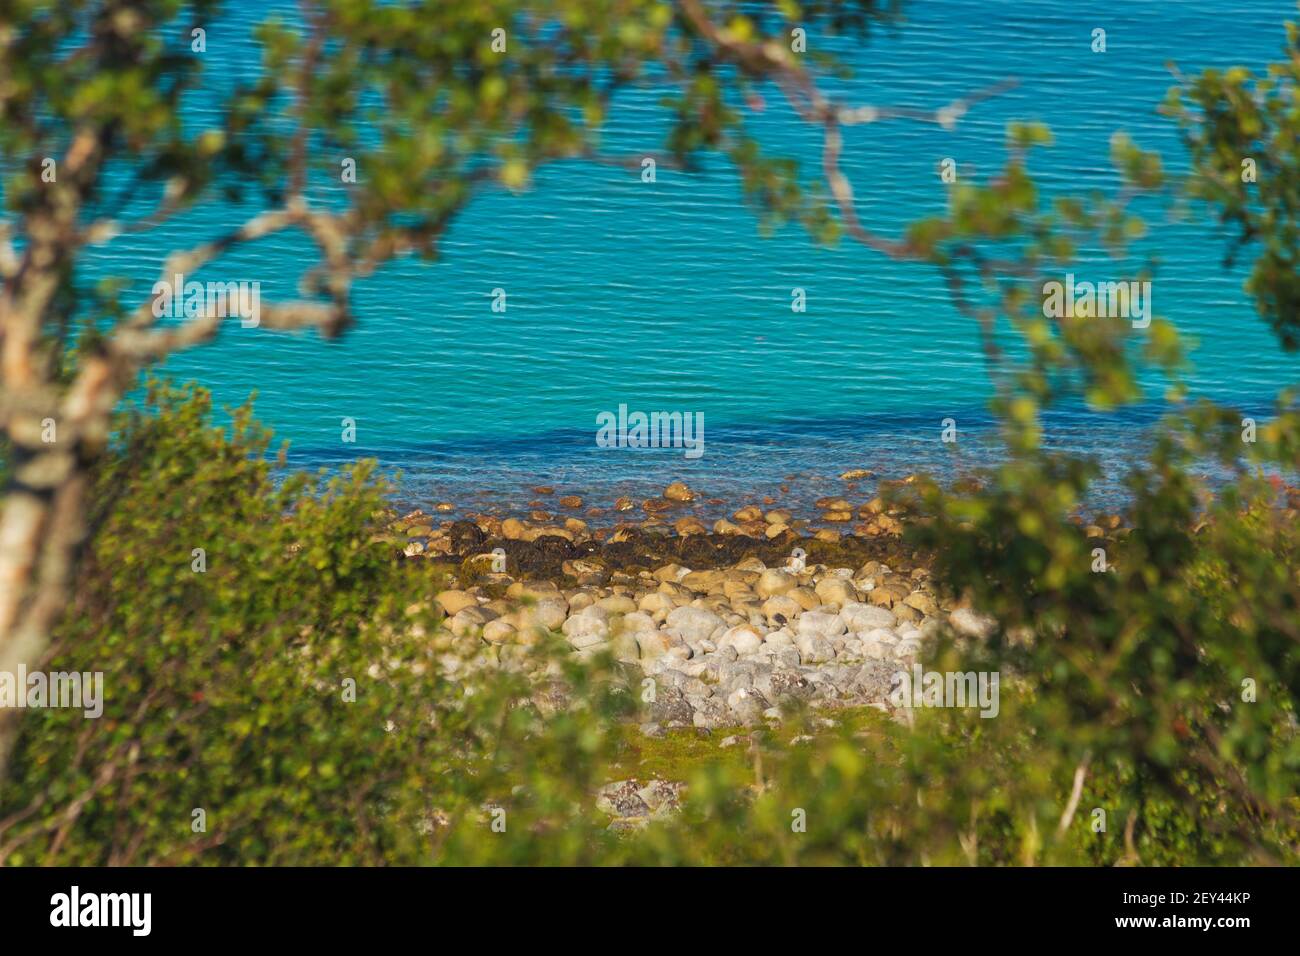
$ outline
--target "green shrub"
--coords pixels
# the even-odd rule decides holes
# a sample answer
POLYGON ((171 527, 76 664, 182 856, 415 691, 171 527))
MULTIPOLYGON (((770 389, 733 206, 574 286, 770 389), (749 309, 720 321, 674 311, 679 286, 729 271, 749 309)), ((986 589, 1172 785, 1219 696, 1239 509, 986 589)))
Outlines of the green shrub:
POLYGON ((137 410, 122 418, 122 438, 99 475, 92 500, 93 547, 78 577, 76 600, 56 637, 47 670, 103 671, 106 703, 100 720, 84 719, 80 711, 50 709, 26 713, 14 780, 2 792, 6 828, 0 842, 10 863, 49 861, 83 864, 193 861, 286 863, 378 861, 411 839, 381 807, 400 801, 429 742, 416 721, 402 735, 384 732, 389 714, 409 712, 421 691, 415 677, 400 669, 376 681, 369 672, 373 664, 395 658, 412 664, 422 655, 387 638, 409 604, 428 593, 379 542, 368 541, 370 515, 382 506, 381 489, 366 462, 325 483, 299 475, 277 484, 265 454, 270 436, 254 424, 247 406, 236 413, 228 436, 210 424, 207 393, 154 385, 148 398, 155 414, 137 410), (206 811, 206 833, 192 832, 194 809, 206 811), (344 680, 356 681, 355 703, 344 703, 344 680))
POLYGON ((946 575, 1015 626, 1031 622, 1041 636, 1027 646, 998 635, 987 645, 940 645, 927 669, 1000 669, 1004 676, 1000 717, 987 721, 967 712, 918 710, 912 730, 875 712, 841 714, 841 729, 827 733, 796 713, 781 734, 763 731, 740 760, 698 741, 678 760, 671 741, 629 744, 630 682, 605 662, 583 667, 549 644, 521 662, 472 667, 485 648, 439 638, 427 609, 441 583, 377 533, 385 488, 364 462, 335 477, 273 477, 268 437, 241 408, 228 434, 210 424, 207 393, 153 384, 146 409, 129 412, 93 495, 94 546, 46 669, 105 672, 105 711, 97 721, 72 710, 32 710, 25 716, 12 779, 0 795, 0 853, 8 864, 204 863, 227 864, 1002 864, 1227 863, 1296 860, 1294 651, 1284 646, 1294 625, 1296 531, 1264 500, 1217 508, 1210 524, 1193 533, 1187 502, 1157 483, 1134 510, 1146 523, 1114 554, 1115 574, 1049 570, 1050 553, 1084 547, 1079 528, 1042 512, 1038 524, 1006 521, 1032 504, 1004 488, 984 518, 941 497, 921 539, 944 547, 946 575), (594 803, 601 784, 639 774, 638 766, 666 768, 689 785, 682 815, 633 835, 614 836, 594 803), (1071 825, 1056 833, 1077 766, 1086 760, 1084 787, 1071 825), (1241 675, 1258 681, 1256 703, 1237 702, 1241 675), (204 548, 207 570, 194 571, 194 548, 204 548), (812 743, 789 744, 804 729, 817 735, 812 743), (196 808, 206 812, 205 830, 192 828, 196 808), (542 705, 559 688, 560 704, 542 705))

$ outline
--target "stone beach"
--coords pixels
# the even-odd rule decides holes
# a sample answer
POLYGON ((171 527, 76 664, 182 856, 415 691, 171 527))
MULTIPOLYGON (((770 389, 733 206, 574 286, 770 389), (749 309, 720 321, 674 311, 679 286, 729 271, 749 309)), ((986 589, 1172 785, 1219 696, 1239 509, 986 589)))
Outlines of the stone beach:
MULTIPOLYGON (((433 599, 438 628, 433 638, 447 668, 532 666, 525 648, 558 633, 579 661, 605 654, 617 661, 628 689, 641 697, 636 732, 647 741, 675 734, 701 735, 720 751, 753 743, 750 728, 779 730, 788 705, 800 704, 815 711, 803 726, 832 728, 869 708, 902 718, 890 698, 897 676, 923 661, 929 637, 946 628, 961 641, 987 639, 998 623, 933 584, 930 559, 903 541, 903 513, 857 491, 857 481, 875 476, 861 468, 841 475, 847 493, 817 499, 815 515, 805 518, 771 497, 716 513, 727 504, 675 481, 654 498, 593 505, 579 494, 536 485, 530 511, 522 515, 467 514, 455 520, 418 511, 390 518, 388 539, 410 560, 428 563, 448 584, 433 599)), ((595 800, 615 831, 639 828, 679 809, 685 783, 639 775, 602 786, 595 800)), ((1129 533, 1118 514, 1076 519, 1092 545, 1103 546, 1129 533)), ((538 705, 563 708, 567 695, 550 672, 536 672, 538 705)), ((1300 490, 1286 487, 1286 515, 1295 516, 1300 490)), ((813 739, 785 729, 786 746, 813 739)), ((442 516, 459 510, 445 502, 434 508, 442 516)))
MULTIPOLYGON (((892 675, 917 661, 924 638, 947 622, 959 634, 976 637, 990 633, 994 623, 932 588, 927 560, 902 544, 900 521, 879 498, 855 502, 836 495, 819 502, 821 519, 800 519, 778 506, 743 505, 709 527, 687 509, 699 496, 680 481, 640 505, 647 518, 592 529, 583 519, 557 517, 541 507, 526 518, 485 516, 442 522, 418 511, 392 520, 393 538, 407 557, 439 567, 454 584, 436 594, 441 640, 449 647, 478 641, 485 663, 507 664, 546 633, 559 633, 580 659, 606 653, 654 682, 642 730, 651 735, 673 728, 721 729, 779 720, 782 705, 795 699, 813 706, 886 706, 892 675)), ((542 486, 532 490, 565 510, 583 507, 582 498, 542 486)), ((606 514, 625 515, 636 507, 618 501, 606 514)))

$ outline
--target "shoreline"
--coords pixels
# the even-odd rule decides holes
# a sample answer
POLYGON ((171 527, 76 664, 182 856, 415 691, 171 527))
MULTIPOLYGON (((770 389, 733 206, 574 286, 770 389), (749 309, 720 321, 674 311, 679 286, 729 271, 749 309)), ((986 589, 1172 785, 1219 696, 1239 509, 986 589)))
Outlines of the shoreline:
MULTIPOLYGON (((634 720, 645 737, 692 727, 699 734, 782 723, 791 706, 830 710, 870 707, 892 715, 905 708, 891 699, 901 673, 910 674, 923 658, 923 642, 946 628, 963 639, 987 639, 997 623, 933 586, 929 559, 902 541, 902 523, 875 497, 856 506, 838 496, 825 503, 850 533, 819 528, 779 507, 743 506, 710 529, 686 510, 695 498, 680 481, 643 503, 640 522, 628 520, 634 509, 613 512, 623 518, 614 527, 577 528, 583 519, 569 518, 569 525, 490 517, 442 521, 418 511, 393 520, 406 536, 405 557, 444 573, 446 583, 433 599, 434 631, 430 638, 452 673, 467 667, 535 668, 534 646, 558 634, 580 661, 606 655, 630 670, 629 689, 653 687, 634 720)), ((564 693, 541 670, 531 674, 553 706, 563 706, 564 693)))
MULTIPOLYGON (((882 479, 868 469, 854 469, 840 474, 838 491, 815 498, 812 509, 801 509, 774 495, 761 495, 741 504, 701 493, 680 480, 668 484, 659 495, 638 500, 626 495, 611 501, 595 501, 550 485, 533 486, 526 509, 482 510, 439 501, 428 512, 420 507, 399 516, 395 510, 382 516, 388 531, 383 538, 398 546, 404 556, 453 567, 469 580, 490 570, 497 549, 497 573, 554 579, 565 576, 564 562, 594 556, 612 571, 652 570, 655 562, 680 559, 706 569, 724 567, 751 556, 768 563, 789 560, 799 548, 809 563, 837 560, 845 562, 904 558, 915 563, 921 558, 902 543, 902 512, 889 508, 881 496, 890 489, 914 483, 916 475, 897 480, 882 479)), ((1092 522, 1076 517, 1092 537, 1101 538, 1123 525, 1119 513, 1099 513, 1092 522)), ((777 492, 790 492, 786 483, 777 492)))
MULTIPOLYGON (((924 662, 928 640, 946 632, 960 640, 985 640, 1001 627, 959 595, 946 593, 932 580, 933 557, 905 542, 903 515, 888 508, 877 492, 890 485, 863 469, 840 475, 844 493, 819 500, 817 517, 800 517, 777 501, 743 505, 708 526, 692 506, 724 507, 678 480, 639 504, 628 498, 607 509, 551 486, 534 486, 538 502, 556 507, 523 518, 416 511, 387 517, 389 532, 379 537, 399 548, 404 560, 425 563, 442 580, 433 602, 435 645, 450 666, 530 667, 530 648, 557 634, 580 659, 603 654, 638 669, 657 689, 639 718, 642 732, 655 737, 668 729, 693 727, 701 732, 779 722, 791 702, 830 708, 873 707, 894 715, 908 708, 890 700, 899 677, 924 662)), ((1107 547, 1130 532, 1119 513, 1076 519, 1092 545, 1107 547)), ((1300 509, 1300 489, 1285 488, 1287 516, 1300 509)), ((1033 640, 1032 635, 1010 634, 1012 641, 1033 640)))

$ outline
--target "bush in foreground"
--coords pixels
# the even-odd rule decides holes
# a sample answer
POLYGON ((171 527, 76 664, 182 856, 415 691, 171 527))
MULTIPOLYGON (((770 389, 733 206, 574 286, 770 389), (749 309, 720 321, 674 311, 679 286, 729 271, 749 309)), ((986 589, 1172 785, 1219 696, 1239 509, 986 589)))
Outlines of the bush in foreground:
MULTIPOLYGON (((582 667, 546 644, 523 666, 469 666, 489 650, 448 641, 425 611, 440 584, 375 534, 385 489, 364 462, 329 480, 300 475, 274 482, 268 435, 241 408, 228 431, 212 426, 205 392, 154 384, 147 410, 130 413, 94 494, 95 545, 46 670, 105 672, 104 713, 94 721, 71 709, 27 712, 11 782, 0 794, 0 856, 9 864, 656 863, 852 864, 1221 863, 1295 860, 1295 735, 1282 646, 1295 584, 1287 570, 1296 535, 1264 504, 1222 512, 1198 535, 1170 523, 1130 536, 1116 575, 1071 579, 1032 591, 1037 626, 1068 621, 1069 642, 1045 636, 1026 646, 996 636, 987 646, 937 645, 930 669, 1000 669, 1005 675, 999 719, 983 720, 969 712, 919 710, 912 729, 874 712, 842 714, 831 731, 796 713, 782 731, 758 731, 750 749, 727 755, 685 730, 655 742, 630 733, 634 684, 602 662, 582 667), (683 812, 636 834, 614 835, 594 800, 599 786, 654 765, 689 784, 683 812), (544 707, 538 679, 545 667, 566 693, 564 707, 544 707), (1257 675, 1259 698, 1249 706, 1232 700, 1240 673, 1257 675), (1078 767, 1084 767, 1076 811, 1062 827, 1078 767), (1130 627, 1165 639, 1132 641, 1130 627), (1114 613, 1079 614, 1080 601, 1114 613), (788 742, 808 729, 812 743, 788 742), (691 741, 688 760, 673 754, 691 741)), ((974 590, 1016 626, 1030 592, 1015 575, 1041 576, 1040 554, 1021 541, 997 574, 977 575, 980 522, 947 528, 940 520, 926 533, 975 536, 952 543, 951 580, 974 590)), ((1045 525, 1059 549, 1079 530, 1045 525)))

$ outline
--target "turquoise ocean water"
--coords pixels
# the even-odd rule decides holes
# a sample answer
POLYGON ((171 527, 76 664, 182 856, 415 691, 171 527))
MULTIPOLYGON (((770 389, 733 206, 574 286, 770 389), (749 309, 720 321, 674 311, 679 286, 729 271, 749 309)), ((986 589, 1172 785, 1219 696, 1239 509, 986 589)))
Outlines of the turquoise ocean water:
MULTIPOLYGON (((656 184, 642 183, 638 170, 571 162, 542 169, 529 193, 486 193, 452 226, 435 264, 399 260, 354 289, 358 326, 338 343, 231 328, 217 343, 173 358, 165 371, 212 387, 219 403, 236 404, 256 389, 259 416, 292 444, 290 462, 306 468, 369 454, 402 473, 404 501, 481 500, 501 506, 524 502, 532 484, 549 483, 605 502, 616 493, 644 494, 676 477, 731 500, 764 492, 794 474, 807 494, 827 494, 844 468, 868 467, 886 476, 980 464, 993 452, 979 436, 989 385, 975 330, 953 307, 933 271, 896 263, 851 242, 820 248, 794 227, 763 239, 728 164, 715 159, 697 176, 661 169, 656 184), (603 450, 595 444, 596 416, 624 404, 633 410, 703 412, 706 453, 690 460, 679 450, 603 450), (970 438, 953 449, 938 440, 944 417, 954 417, 970 438), (806 289, 807 312, 791 313, 793 287, 806 289), (345 416, 358 425, 355 445, 339 440, 345 416), (490 310, 494 288, 507 290, 508 312, 490 310)), ((1256 68, 1281 55, 1282 22, 1297 11, 1285 0, 1079 3, 1072 0, 949 0, 908 5, 906 23, 859 48, 836 46, 858 75, 832 87, 844 100, 932 108, 1012 75, 1020 86, 975 108, 953 132, 901 120, 848 130, 845 162, 866 221, 886 235, 945 206, 936 164, 953 156, 962 175, 989 173, 1002 164, 1005 125, 1012 119, 1040 119, 1054 128, 1056 147, 1037 154, 1031 169, 1050 191, 1113 186, 1107 143, 1116 129, 1178 162, 1177 133, 1156 111, 1175 61, 1184 72, 1239 63, 1256 68), (1107 53, 1091 52, 1094 27, 1107 30, 1107 53)), ((1192 391, 1262 412, 1278 387, 1298 382, 1297 358, 1284 356, 1241 292, 1242 273, 1221 270, 1222 246, 1205 223, 1157 223, 1152 241, 1160 256, 1155 308, 1197 342, 1192 391)), ((215 203, 145 237, 124 237, 98 249, 82 280, 120 274, 145 297, 168 249, 222 233, 248 211, 215 203)), ((227 256, 199 278, 259 280, 264 297, 293 295, 307 244, 277 237, 227 256)), ((1149 407, 1115 424, 1077 413, 1051 419, 1050 441, 1098 453, 1112 469, 1141 442, 1149 407)), ((216 85, 254 76, 257 60, 249 31, 273 5, 235 2, 226 20, 208 30, 216 85)), ((604 142, 612 153, 656 150, 665 122, 656 91, 645 89, 618 100, 604 142)), ((770 90, 755 126, 774 151, 794 155, 815 171, 819 141, 770 90)), ((188 119, 200 124, 209 105, 198 98, 188 119)))

